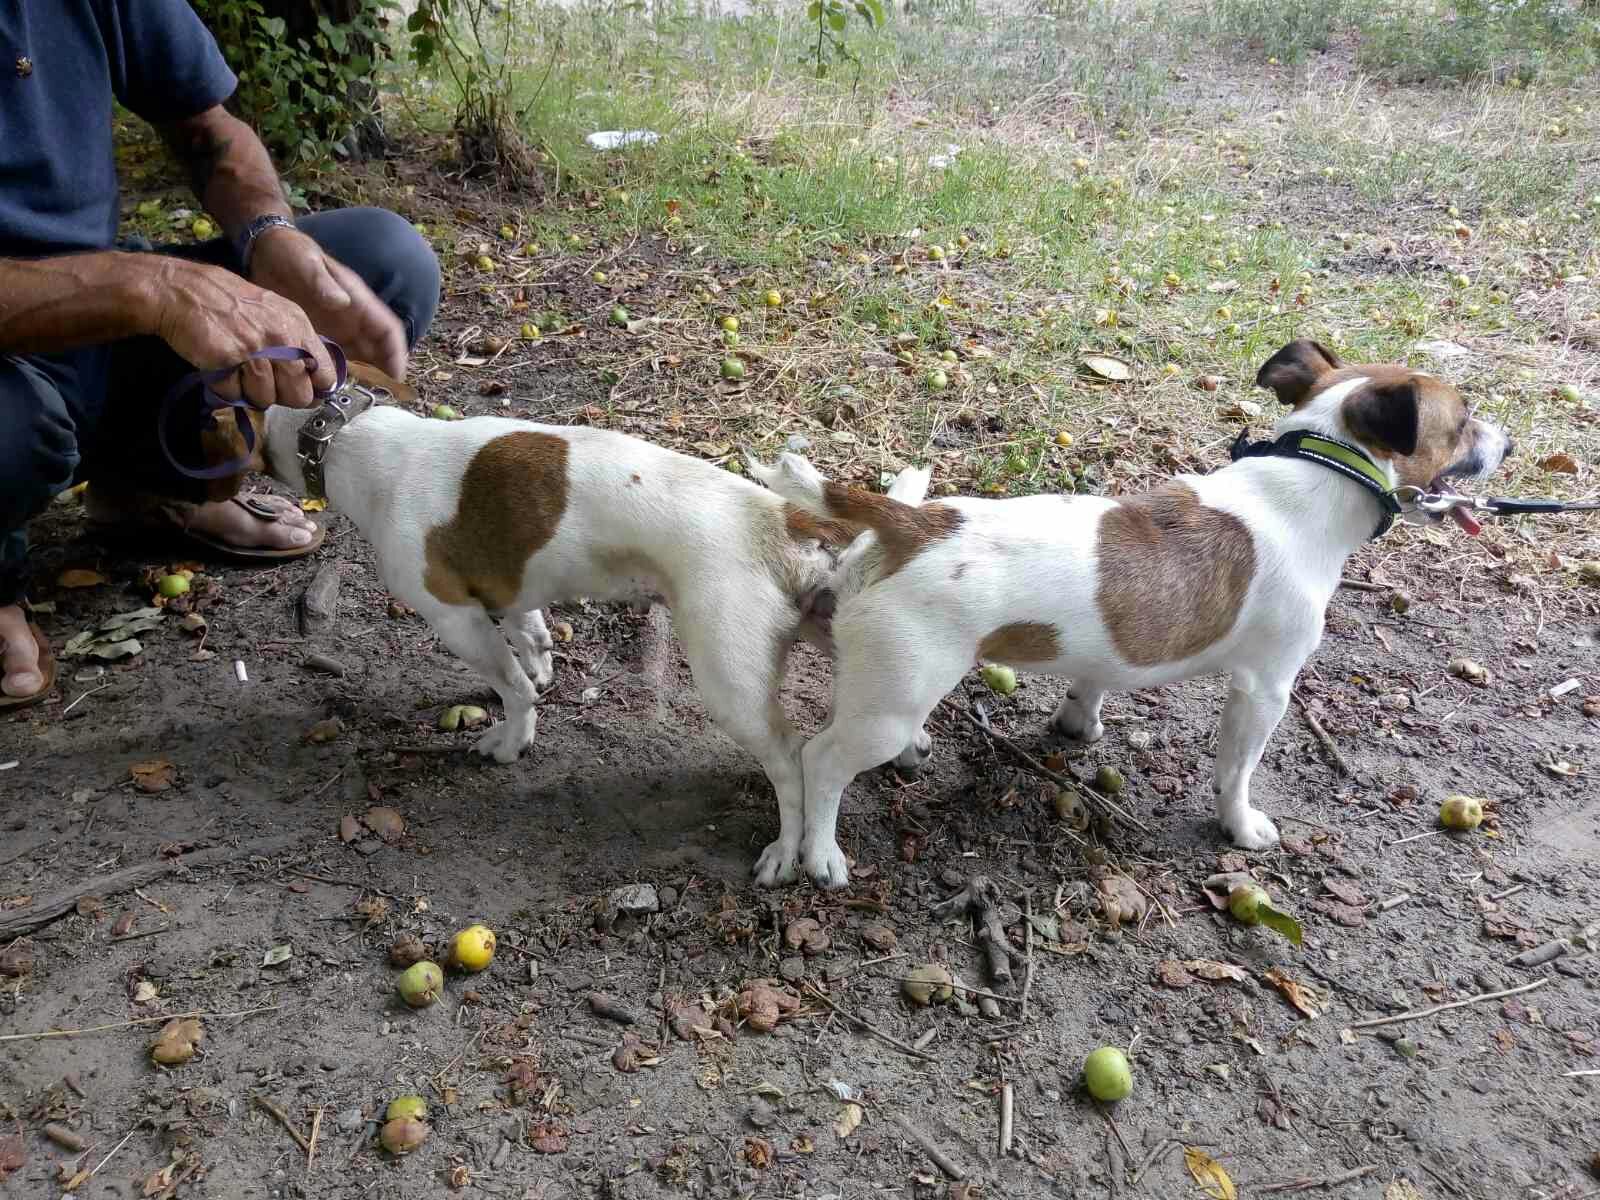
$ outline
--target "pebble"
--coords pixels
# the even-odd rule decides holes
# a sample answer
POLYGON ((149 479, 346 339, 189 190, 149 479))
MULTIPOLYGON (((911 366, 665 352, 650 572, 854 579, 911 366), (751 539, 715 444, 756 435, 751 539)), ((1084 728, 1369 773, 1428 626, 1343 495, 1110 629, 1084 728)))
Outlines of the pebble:
POLYGON ((772 1105, 766 1101, 759 1098, 752 1103, 746 1114, 747 1119, 754 1128, 761 1129, 767 1128, 774 1124, 777 1118, 777 1114, 772 1105))
POLYGON ((1126 737, 1127 743, 1131 749, 1138 751, 1146 750, 1152 745, 1153 736, 1149 731, 1136 729, 1129 732, 1126 737))
POLYGON ((679 898, 678 890, 670 886, 664 886, 659 891, 660 910, 664 911, 669 910, 676 906, 679 898))
POLYGON ((360 1128, 364 1121, 361 1108, 353 1107, 339 1113, 337 1120, 339 1131, 348 1133, 360 1128))
POLYGON ((654 885, 646 883, 628 885, 614 890, 610 897, 610 906, 618 915, 637 916, 658 913, 661 908, 660 898, 654 885))
POLYGON ((788 982, 797 983, 805 977, 806 969, 804 959, 800 957, 790 957, 782 960, 780 964, 780 975, 788 982))

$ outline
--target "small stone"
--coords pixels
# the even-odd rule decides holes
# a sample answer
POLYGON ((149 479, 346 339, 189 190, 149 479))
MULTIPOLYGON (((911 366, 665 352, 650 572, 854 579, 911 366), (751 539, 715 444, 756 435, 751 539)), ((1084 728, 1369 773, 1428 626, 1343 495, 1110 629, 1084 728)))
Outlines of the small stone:
POLYGON ((1419 1052, 1419 1045, 1414 1041, 1407 1038, 1401 1038, 1394 1043, 1395 1051, 1407 1059, 1415 1059, 1419 1052))
POLYGON ((1133 730, 1128 733, 1126 740, 1130 748, 1136 751, 1143 751, 1149 748, 1153 740, 1152 734, 1145 730, 1133 730))
POLYGON ((679 898, 678 890, 670 886, 663 886, 659 891, 660 910, 667 911, 676 906, 679 898))
POLYGON ((620 916, 640 916, 654 914, 660 911, 661 906, 658 892, 653 884, 644 883, 629 885, 616 889, 611 893, 609 903, 612 910, 620 916))
POLYGON ((751 1105, 746 1114, 746 1118, 750 1125, 757 1129, 767 1129, 777 1121, 777 1114, 772 1105, 763 1099, 757 1098, 751 1105))
POLYGON ((347 1133, 352 1132, 364 1125, 364 1118, 360 1107, 353 1107, 339 1112, 337 1120, 339 1131, 347 1133))
POLYGON ((898 940, 896 932, 888 926, 880 923, 872 923, 863 927, 861 934, 863 942, 873 950, 885 953, 894 951, 898 940))
POLYGON ((805 960, 801 957, 787 957, 780 962, 780 974, 784 980, 793 983, 798 983, 805 977, 806 971, 805 960))

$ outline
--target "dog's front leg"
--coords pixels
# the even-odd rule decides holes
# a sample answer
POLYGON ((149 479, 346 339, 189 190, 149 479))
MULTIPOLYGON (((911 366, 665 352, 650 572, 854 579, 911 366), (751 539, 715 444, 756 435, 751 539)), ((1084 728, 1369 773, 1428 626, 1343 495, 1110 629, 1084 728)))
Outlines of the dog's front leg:
POLYGON ((501 625, 519 656, 527 673, 539 691, 547 688, 553 680, 552 646, 553 639, 538 608, 521 613, 507 614, 501 617, 501 625))
POLYGON ((537 716, 534 706, 537 691, 500 630, 480 605, 446 605, 430 599, 412 605, 426 619, 447 647, 492 684, 505 707, 505 720, 491 727, 476 743, 477 752, 503 763, 513 763, 525 747, 532 744, 537 716))
POLYGON ((1052 726, 1064 736, 1087 743, 1095 742, 1103 738, 1104 728, 1101 718, 1101 709, 1106 692, 1103 688, 1081 681, 1074 681, 1052 717, 1052 726))
POLYGON ((1230 688, 1219 733, 1214 785, 1217 795, 1217 815, 1220 824, 1236 845, 1249 849, 1265 849, 1277 844, 1280 835, 1273 821, 1263 812, 1249 805, 1249 783, 1267 742, 1286 711, 1293 677, 1265 679, 1247 671, 1235 671, 1230 679, 1230 688))

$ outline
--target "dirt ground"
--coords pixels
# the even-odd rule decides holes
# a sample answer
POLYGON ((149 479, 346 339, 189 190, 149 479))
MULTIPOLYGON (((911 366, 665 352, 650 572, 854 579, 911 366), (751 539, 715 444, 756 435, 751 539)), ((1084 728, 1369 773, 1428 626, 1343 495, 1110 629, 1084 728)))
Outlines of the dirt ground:
MULTIPOLYGON (((58 699, 0 725, 4 818, 0 919, 15 920, 63 890, 91 897, 27 937, 33 970, 4 982, 4 1033, 143 1023, 69 1038, 11 1041, 0 1064, 0 1112, 21 1141, 4 1196, 52 1196, 74 1172, 101 1166, 76 1196, 437 1196, 450 1187, 491 1196, 800 1195, 1198 1195, 1180 1145, 1204 1150, 1251 1196, 1283 1183, 1348 1176, 1336 1194, 1551 1198, 1593 1195, 1594 1080, 1563 1073, 1595 1067, 1598 801, 1593 786, 1595 628, 1501 620, 1493 584, 1424 539, 1358 573, 1405 584, 1413 606, 1395 615, 1388 591, 1340 591, 1302 693, 1355 772, 1341 778, 1294 710, 1275 736, 1255 787, 1290 836, 1270 854, 1229 853, 1210 820, 1209 769, 1220 690, 1207 682, 1115 699, 1108 737, 1069 768, 1116 764, 1150 834, 1076 835, 1057 819, 1049 790, 948 713, 931 769, 916 783, 865 777, 847 795, 843 829, 856 880, 845 894, 753 891, 747 867, 776 824, 760 771, 709 725, 658 619, 615 607, 573 606, 551 615, 572 623, 534 751, 510 769, 487 765, 433 725, 441 705, 490 700, 414 616, 390 614, 364 542, 331 513, 329 545, 316 559, 263 573, 218 569, 204 649, 170 617, 128 664, 66 664, 58 699), (1031 988, 1020 965, 999 1022, 903 1001, 897 980, 913 963, 942 958, 975 987, 989 984, 966 922, 934 923, 928 908, 977 873, 1035 912, 1031 988), (404 929, 432 942, 477 919, 499 930, 501 949, 487 973, 449 981, 443 1003, 415 1012, 397 1002, 387 946, 404 929), (662 1016, 699 999, 722 1013, 738 988, 764 977, 805 998, 774 1032, 672 1034, 662 1016), (1198 885, 1215 870, 1245 864, 1306 922, 1303 948, 1214 913, 1198 885), (433 1137, 404 1160, 375 1148, 373 1122, 391 1097, 415 1090, 433 1105, 433 1137), (1083 1095, 1077 1077, 1084 1053, 1098 1044, 1132 1045, 1136 1090, 1111 1112, 1083 1095), (1156 903, 1135 928, 1108 929, 1085 879, 1109 857, 1156 903), (205 1012, 202 1050, 188 1065, 161 1070, 146 1055, 162 1014, 205 1012), (326 563, 342 580, 335 629, 308 640, 297 627, 298 597, 326 563), (1472 835, 1434 835, 1438 799, 1459 790, 1493 800, 1497 819, 1472 835), (596 989, 630 1009, 648 1066, 629 1074, 612 1063, 626 1030, 590 1011, 596 989), (1533 983, 1538 990, 1402 1023, 1352 1031, 1361 1020, 1533 983), (399 840, 340 839, 340 821, 380 803, 405 816, 399 840), (607 895, 633 882, 655 886, 660 912, 612 919, 607 895), (113 871, 168 860, 175 869, 135 890, 92 898, 113 871), (781 941, 790 921, 816 919, 832 944, 807 958, 781 941), (896 1123, 902 1118, 942 1150, 971 1186, 962 1193, 896 1123), (853 1028, 809 989, 907 1045, 932 1034, 923 1058, 853 1028), (1570 952, 1532 970, 1507 965, 1518 952, 1566 936, 1570 952), (1001 1084, 1014 1087, 1014 1151, 997 1155, 1001 1084), (1236 963, 1242 980, 1212 982, 1161 963, 1236 963), (849 1086, 864 1120, 845 1137, 833 1080, 849 1086), (145 791, 129 769, 170 762, 170 787, 145 791), (1309 990, 1310 1020, 1273 986, 1271 971, 1309 990), (1446 672, 1460 654, 1489 669, 1486 688, 1446 672), (257 1097, 317 1143, 313 1163, 257 1097), (77 1130, 78 1153, 45 1140, 47 1121, 77 1130), (342 678, 308 669, 310 652, 342 663, 342 678), (338 720, 332 741, 308 742, 313 725, 338 720)), ((39 522, 46 578, 69 566, 97 566, 114 585, 56 592, 44 625, 57 641, 148 598, 132 581, 160 558, 124 558, 86 539, 70 501, 39 522)), ((1011 699, 984 697, 997 727, 1040 756, 1060 680, 1030 679, 1011 699)), ((810 727, 826 713, 826 666, 798 653, 792 708, 810 727)))

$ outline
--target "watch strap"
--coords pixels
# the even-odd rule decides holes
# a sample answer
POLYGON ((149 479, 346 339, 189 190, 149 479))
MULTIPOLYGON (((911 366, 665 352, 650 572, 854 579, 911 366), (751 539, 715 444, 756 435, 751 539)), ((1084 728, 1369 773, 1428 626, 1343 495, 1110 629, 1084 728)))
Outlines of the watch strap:
POLYGON ((269 229, 278 227, 291 229, 296 228, 293 221, 279 214, 268 214, 257 217, 250 222, 238 239, 237 248, 239 260, 243 271, 248 273, 255 243, 261 234, 269 229))

